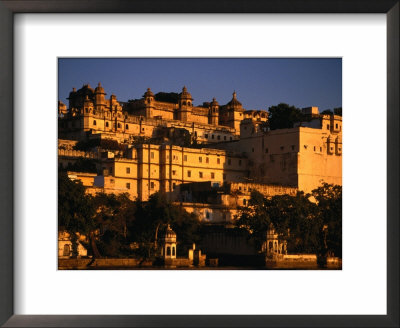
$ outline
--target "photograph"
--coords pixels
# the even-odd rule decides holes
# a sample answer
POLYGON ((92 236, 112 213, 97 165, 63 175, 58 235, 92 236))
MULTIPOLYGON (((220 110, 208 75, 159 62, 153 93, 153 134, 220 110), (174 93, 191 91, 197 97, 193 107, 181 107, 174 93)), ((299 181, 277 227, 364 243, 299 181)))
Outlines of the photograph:
POLYGON ((90 58, 58 57, 58 139, 57 143, 58 161, 58 270, 342 270, 342 58, 90 58))

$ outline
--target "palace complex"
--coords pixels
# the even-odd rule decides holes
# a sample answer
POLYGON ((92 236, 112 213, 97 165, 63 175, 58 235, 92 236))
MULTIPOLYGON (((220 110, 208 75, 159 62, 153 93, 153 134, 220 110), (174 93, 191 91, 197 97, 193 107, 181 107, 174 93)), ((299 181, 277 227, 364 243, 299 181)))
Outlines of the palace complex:
POLYGON ((59 101, 58 109, 59 119, 58 159, 60 169, 67 170, 70 178, 81 180, 88 193, 104 192, 109 193, 128 193, 132 199, 147 200, 150 195, 159 191, 166 193, 170 200, 180 203, 187 211, 197 213, 200 219, 212 222, 230 222, 234 217, 238 206, 246 205, 252 190, 257 190, 265 195, 294 194, 299 190, 309 192, 324 182, 342 185, 342 117, 337 115, 321 115, 316 106, 302 109, 304 116, 308 118, 289 129, 268 130, 268 112, 264 110, 245 110, 235 92, 228 104, 220 105, 215 98, 198 106, 194 106, 192 97, 185 86, 180 93, 154 93, 148 88, 142 98, 121 102, 112 94, 108 99, 100 82, 94 90, 88 84, 70 93, 68 106, 59 101))

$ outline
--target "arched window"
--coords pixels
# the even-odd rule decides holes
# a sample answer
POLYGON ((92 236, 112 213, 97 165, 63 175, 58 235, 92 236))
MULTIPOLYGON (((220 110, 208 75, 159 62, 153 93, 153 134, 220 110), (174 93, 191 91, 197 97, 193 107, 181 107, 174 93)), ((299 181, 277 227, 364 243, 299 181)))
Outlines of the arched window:
POLYGON ((69 256, 70 254, 70 245, 66 244, 64 246, 63 252, 63 256, 69 256))
POLYGON ((106 123, 106 127, 109 127, 109 123, 107 121, 106 123))
POLYGON ((97 125, 96 120, 94 120, 93 123, 93 125, 97 125))
POLYGON ((168 245, 166 255, 169 256, 171 256, 171 249, 168 245))
POLYGON ((126 130, 130 129, 129 128, 128 124, 126 124, 125 127, 126 130))
POLYGON ((186 101, 182 101, 184 102, 181 104, 186 105, 186 101))
POLYGON ((188 102, 188 106, 192 105, 191 104, 191 102, 188 102))
POLYGON ((172 247, 172 256, 175 256, 175 247, 172 247))
POLYGON ((121 128, 121 124, 119 122, 117 126, 119 127, 117 128, 121 128))
POLYGON ((268 250, 272 250, 273 246, 273 244, 270 240, 269 244, 268 248, 270 249, 268 250))

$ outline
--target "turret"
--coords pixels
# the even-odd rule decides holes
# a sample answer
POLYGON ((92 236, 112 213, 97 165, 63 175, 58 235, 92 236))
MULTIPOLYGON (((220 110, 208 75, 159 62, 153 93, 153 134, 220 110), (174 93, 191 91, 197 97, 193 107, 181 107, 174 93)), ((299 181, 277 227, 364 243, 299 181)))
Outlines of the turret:
POLYGON ((226 125, 227 125, 235 129, 237 134, 241 133, 240 132, 240 123, 243 118, 243 114, 244 110, 242 106, 241 102, 238 101, 236 92, 234 90, 232 100, 225 105, 225 112, 227 115, 225 119, 224 120, 226 125))
POLYGON ((143 96, 144 100, 145 108, 145 115, 148 119, 149 118, 153 117, 154 103, 155 97, 153 93, 150 88, 147 88, 147 90, 143 96))
POLYGON ((94 96, 95 94, 95 105, 97 110, 103 110, 106 104, 105 96, 106 94, 103 87, 102 88, 100 81, 95 89, 94 96))
POLYGON ((72 90, 69 94, 69 97, 67 98, 69 101, 69 108, 71 109, 77 106, 76 103, 76 95, 77 97, 76 89, 74 86, 72 90))
POLYGON ((211 103, 210 102, 209 117, 209 124, 218 125, 219 115, 219 105, 215 98, 214 97, 211 103))
POLYGON ((83 109, 84 113, 91 113, 93 109, 93 102, 90 100, 88 95, 86 95, 83 103, 83 109))
POLYGON ((182 90, 182 92, 179 96, 178 103, 179 107, 178 114, 178 119, 179 119, 183 121, 189 121, 191 117, 192 105, 193 107, 192 102, 193 100, 190 93, 188 92, 186 87, 184 86, 182 90))

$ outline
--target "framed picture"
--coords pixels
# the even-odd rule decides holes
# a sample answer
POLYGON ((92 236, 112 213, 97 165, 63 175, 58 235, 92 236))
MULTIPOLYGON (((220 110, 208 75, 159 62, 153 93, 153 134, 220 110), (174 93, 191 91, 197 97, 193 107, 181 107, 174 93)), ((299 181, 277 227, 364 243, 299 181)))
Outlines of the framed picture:
MULTIPOLYGON (((345 4, 335 1, 293 2, 261 2, 197 3, 177 2, 99 1, 80 4, 68 1, 0 1, 2 83, 2 142, 1 239, 0 322, 6 326, 291 326, 398 326, 398 150, 399 106, 398 85, 399 1, 353 1, 345 4), (315 261, 320 268, 330 264, 341 270, 249 270, 252 266, 241 266, 218 253, 205 240, 217 232, 211 229, 203 233, 200 244, 184 246, 181 235, 192 241, 171 213, 181 207, 190 212, 195 199, 201 200, 215 191, 221 198, 228 185, 240 203, 239 217, 245 227, 248 203, 253 197, 248 188, 277 181, 279 174, 260 173, 256 181, 236 182, 246 177, 241 168, 252 171, 252 146, 234 138, 245 133, 245 127, 274 136, 273 117, 274 105, 268 103, 269 111, 242 109, 239 89, 225 102, 193 100, 190 87, 171 91, 172 83, 156 90, 145 89, 160 82, 160 73, 165 67, 171 77, 199 76, 185 79, 204 90, 213 83, 221 89, 229 81, 240 81, 256 94, 257 84, 268 83, 257 75, 264 71, 277 86, 284 83, 283 73, 266 65, 277 57, 292 74, 288 76, 286 93, 307 93, 307 88, 296 82, 296 74, 313 76, 313 70, 328 77, 322 65, 307 68, 307 61, 320 62, 338 61, 343 75, 343 135, 344 171, 343 270, 341 262, 342 246, 334 248, 326 232, 321 242, 327 251, 312 257, 287 255, 288 251, 306 246, 293 236, 293 231, 270 217, 268 232, 256 248, 268 265, 286 265, 284 261, 315 261), (153 224, 160 236, 144 241, 137 236, 129 236, 129 252, 141 255, 140 267, 151 257, 152 269, 161 268, 169 270, 134 270, 136 258, 122 262, 123 271, 113 259, 112 237, 99 238, 113 230, 105 222, 107 215, 97 215, 102 224, 92 237, 73 240, 68 220, 56 220, 57 200, 54 184, 61 188, 63 181, 53 179, 64 174, 71 180, 89 181, 94 193, 121 182, 129 205, 129 195, 146 203, 154 190, 163 190, 179 200, 166 219, 153 224), (81 160, 70 162, 72 152, 86 152, 86 145, 68 142, 78 118, 87 123, 91 134, 101 128, 103 134, 118 136, 117 147, 123 145, 122 139, 137 137, 130 130, 148 128, 146 122, 175 120, 181 128, 190 123, 192 127, 187 139, 176 125, 138 133, 153 139, 134 147, 116 149, 110 139, 96 148, 115 150, 102 153, 95 175, 84 172, 81 160), (105 66, 115 73, 127 85, 144 90, 144 95, 120 102, 119 89, 105 91, 101 83, 94 89, 85 80, 82 88, 67 94, 68 74, 90 79, 101 78, 105 66), (169 184, 149 177, 147 184, 137 188, 129 174, 137 171, 146 151, 144 145, 156 148, 146 153, 149 159, 171 160, 169 184), (174 159, 179 160, 187 184, 174 186, 174 159), (170 140, 182 152, 164 154, 158 140, 170 140), (124 178, 116 182, 117 152, 122 152, 124 178), (190 149, 214 149, 217 143, 224 144, 212 155, 194 154, 190 149), (370 142, 361 140, 360 135, 370 135, 371 116, 376 127, 370 142), (197 162, 194 168, 183 167, 185 154, 188 162, 197 162), (205 189, 201 181, 207 178, 216 181, 205 189), (198 245, 212 255, 207 257, 198 252, 198 245), (302 69, 290 65, 298 57, 302 69), (217 172, 220 158, 227 167, 217 172), (58 163, 54 164, 54 151, 58 147, 58 163), (55 101, 59 101, 57 114, 52 112, 55 101), (108 92, 116 93, 108 99, 101 96, 108 92), (352 13, 381 15, 331 15, 352 13), (199 270, 175 270, 193 266, 199 270), (381 115, 377 109, 386 107, 387 111, 381 115), (127 61, 136 67, 129 72, 127 61), (235 120, 235 114, 249 117, 235 120), (84 268, 109 270, 74 270, 84 268), (81 296, 84 289, 90 296, 81 296), (207 15, 220 13, 238 15, 207 15)), ((291 110, 304 116, 294 123, 299 131, 320 124, 330 131, 332 146, 304 144, 281 144, 276 151, 264 144, 257 172, 262 170, 265 158, 290 148, 307 163, 305 152, 328 153, 341 159, 341 101, 334 111, 321 113, 314 107, 291 110)), ((204 221, 216 221, 227 216, 207 207, 200 213, 204 221)), ((255 242, 254 225, 247 229, 255 242)), ((105 194, 94 201, 113 200, 105 194)), ((337 182, 334 167, 328 177, 337 182)), ((118 79, 106 86, 118 88, 118 79)), ((301 182, 306 186, 311 182, 309 177, 301 182)), ((283 154, 278 162, 285 167, 283 154)), ((136 201, 134 211, 143 204, 136 201)), ((246 179, 256 176, 256 169, 246 179)), ((321 231, 332 229, 321 225, 321 231)))

